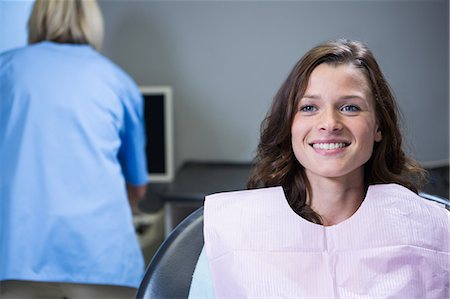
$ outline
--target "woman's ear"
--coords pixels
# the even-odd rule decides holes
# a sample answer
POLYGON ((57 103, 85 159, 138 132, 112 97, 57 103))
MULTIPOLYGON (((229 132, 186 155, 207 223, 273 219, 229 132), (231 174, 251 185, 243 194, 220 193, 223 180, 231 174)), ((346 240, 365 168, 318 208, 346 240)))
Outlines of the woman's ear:
POLYGON ((380 142, 382 139, 382 133, 379 127, 377 127, 376 130, 374 138, 375 142, 380 142))

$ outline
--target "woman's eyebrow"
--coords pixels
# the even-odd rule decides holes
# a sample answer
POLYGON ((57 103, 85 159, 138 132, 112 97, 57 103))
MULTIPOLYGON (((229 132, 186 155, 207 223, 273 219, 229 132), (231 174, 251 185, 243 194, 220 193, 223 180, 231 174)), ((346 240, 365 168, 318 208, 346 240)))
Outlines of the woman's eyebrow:
POLYGON ((300 100, 305 99, 321 99, 321 97, 317 95, 312 95, 306 94, 302 96, 300 100))
POLYGON ((348 99, 357 99, 364 100, 367 98, 363 95, 359 94, 348 94, 350 95, 345 95, 340 97, 339 99, 347 100, 348 99))
MULTIPOLYGON (((359 94, 347 94, 349 95, 344 95, 339 97, 338 99, 340 100, 355 99, 359 99, 364 100, 367 98, 363 95, 359 94)), ((312 94, 304 94, 306 95, 302 96, 300 100, 303 99, 307 99, 318 100, 322 99, 321 96, 312 94)))
MULTIPOLYGON (((348 94, 344 94, 336 99, 340 101, 345 100, 350 100, 354 99, 362 101, 366 101, 367 99, 367 97, 362 93, 355 92, 355 93, 348 94)), ((304 94, 300 99, 300 101, 305 100, 322 100, 322 98, 320 95, 314 94, 304 94)))

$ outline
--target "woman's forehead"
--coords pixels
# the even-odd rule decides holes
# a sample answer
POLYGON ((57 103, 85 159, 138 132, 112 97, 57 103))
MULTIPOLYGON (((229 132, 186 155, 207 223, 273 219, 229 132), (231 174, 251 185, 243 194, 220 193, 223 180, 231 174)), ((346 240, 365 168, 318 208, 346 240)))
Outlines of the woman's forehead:
POLYGON ((351 64, 321 64, 314 69, 311 74, 306 85, 305 94, 315 95, 320 93, 334 91, 332 92, 353 93, 363 93, 366 97, 371 95, 370 83, 363 69, 356 67, 351 64))

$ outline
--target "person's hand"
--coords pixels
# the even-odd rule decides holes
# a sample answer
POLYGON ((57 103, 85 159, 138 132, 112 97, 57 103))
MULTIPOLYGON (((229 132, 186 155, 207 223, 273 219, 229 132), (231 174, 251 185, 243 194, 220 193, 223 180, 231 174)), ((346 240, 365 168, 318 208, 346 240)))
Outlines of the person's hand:
POLYGON ((132 211, 134 215, 142 213, 139 208, 138 205, 139 201, 145 196, 147 189, 147 185, 144 185, 138 186, 127 183, 126 187, 128 196, 129 203, 132 211))

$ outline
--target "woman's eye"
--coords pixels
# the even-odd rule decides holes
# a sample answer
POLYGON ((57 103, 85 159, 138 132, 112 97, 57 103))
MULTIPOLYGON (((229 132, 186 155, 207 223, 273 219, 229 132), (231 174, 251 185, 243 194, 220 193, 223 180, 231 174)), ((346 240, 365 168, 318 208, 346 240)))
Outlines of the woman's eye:
POLYGON ((342 107, 341 106, 341 111, 346 112, 357 112, 361 110, 358 106, 354 105, 346 105, 342 107))
POLYGON ((312 112, 316 111, 316 107, 311 105, 307 105, 300 107, 299 111, 306 112, 312 112))

